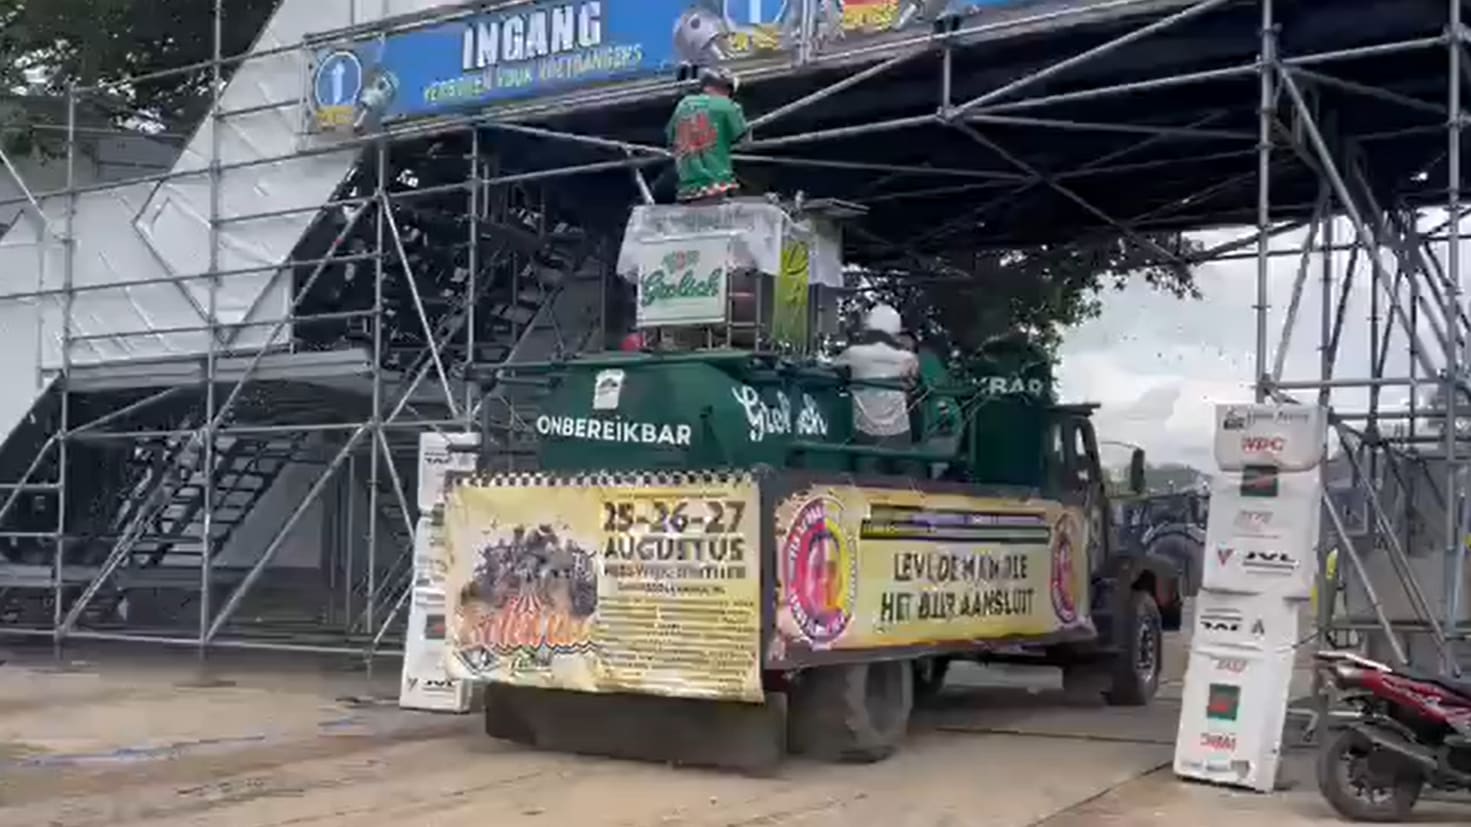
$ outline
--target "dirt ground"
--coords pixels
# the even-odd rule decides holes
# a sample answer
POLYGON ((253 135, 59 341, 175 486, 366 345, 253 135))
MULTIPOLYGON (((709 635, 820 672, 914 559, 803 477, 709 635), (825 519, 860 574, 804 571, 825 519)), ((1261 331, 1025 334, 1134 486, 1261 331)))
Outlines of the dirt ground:
MULTIPOLYGON (((1087 825, 1239 825, 1249 818, 1270 819, 1274 827, 1336 823, 1312 786, 1309 752, 1293 753, 1286 792, 1264 797, 1178 782, 1169 772, 1179 675, 1165 689, 1166 698, 1147 711, 1068 705, 1047 671, 962 670, 937 706, 918 715, 905 751, 883 764, 855 767, 791 761, 775 779, 546 753, 489 740, 476 717, 405 712, 384 701, 397 684, 392 665, 382 665, 376 680, 299 657, 235 658, 217 663, 205 686, 189 654, 109 650, 71 654, 63 670, 46 654, 14 653, 0 671, 0 825, 66 827, 112 825, 262 827, 309 825, 448 827, 495 825, 716 825, 748 827, 868 824, 923 827, 1083 827, 1087 825)), ((1430 802, 1421 809, 1424 823, 1468 823, 1471 808, 1430 802)))

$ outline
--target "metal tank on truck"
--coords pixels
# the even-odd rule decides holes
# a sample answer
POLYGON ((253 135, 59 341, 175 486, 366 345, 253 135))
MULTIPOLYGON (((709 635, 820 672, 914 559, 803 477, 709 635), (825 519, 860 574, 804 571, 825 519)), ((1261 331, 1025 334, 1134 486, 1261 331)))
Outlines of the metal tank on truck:
MULTIPOLYGON (((633 302, 625 349, 542 364, 486 367, 479 381, 504 393, 509 382, 538 385, 542 397, 524 425, 536 437, 534 455, 519 463, 490 447, 477 474, 454 481, 443 516, 449 580, 448 667, 453 675, 486 685, 486 730, 494 736, 560 749, 744 767, 769 766, 790 750, 840 760, 878 760, 900 746, 915 699, 937 690, 952 659, 1005 660, 1062 666, 1069 684, 1122 704, 1147 704, 1158 686, 1162 624, 1157 599, 1176 575, 1156 560, 1112 549, 1111 511, 1087 406, 1056 405, 1049 361, 1021 340, 1004 341, 959 367, 933 358, 915 382, 862 378, 863 366, 831 353, 844 283, 838 222, 847 205, 734 198, 714 204, 636 206, 626 231, 619 268, 633 302), (909 433, 923 440, 874 439, 854 428, 865 399, 904 400, 909 433)), ((507 444, 487 426, 485 446, 507 444)))

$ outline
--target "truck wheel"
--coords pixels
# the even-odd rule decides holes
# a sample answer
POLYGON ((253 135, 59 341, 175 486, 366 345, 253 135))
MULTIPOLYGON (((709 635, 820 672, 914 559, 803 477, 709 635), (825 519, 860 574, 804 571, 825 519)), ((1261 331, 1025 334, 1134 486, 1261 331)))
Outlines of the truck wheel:
POLYGON ((1152 595, 1144 591, 1133 591, 1131 595, 1131 603, 1127 615, 1119 620, 1116 643, 1118 650, 1111 672, 1109 688, 1103 693, 1108 703, 1121 706, 1146 706, 1157 692, 1162 663, 1162 617, 1152 595))
POLYGON ((814 668, 804 673, 794 689, 791 700, 789 743, 793 751, 824 759, 857 763, 877 762, 891 755, 905 736, 913 703, 913 667, 909 661, 883 661, 814 668))
POLYGON ((922 706, 935 698, 943 687, 950 663, 950 658, 939 656, 934 657, 919 658, 913 661, 913 691, 915 703, 922 706))

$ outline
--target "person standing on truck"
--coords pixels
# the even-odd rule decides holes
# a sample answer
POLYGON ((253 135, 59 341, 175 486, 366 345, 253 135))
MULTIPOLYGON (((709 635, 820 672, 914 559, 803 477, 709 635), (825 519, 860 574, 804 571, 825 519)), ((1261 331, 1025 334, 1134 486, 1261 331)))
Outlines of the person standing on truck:
MULTIPOLYGON (((961 420, 956 400, 942 391, 952 389, 952 382, 945 364, 933 342, 926 341, 919 346, 917 355, 919 380, 922 389, 921 404, 921 441, 927 451, 952 455, 957 451, 962 433, 961 420)), ((931 464, 931 477, 940 478, 949 466, 950 462, 936 462, 931 464)))
POLYGON ((733 169, 732 148, 749 130, 742 106, 732 98, 738 88, 738 80, 724 69, 708 67, 700 70, 700 91, 686 96, 679 101, 667 127, 667 136, 674 158, 678 178, 677 201, 694 202, 724 198, 736 193, 740 186, 733 169))
MULTIPOLYGON (((899 313, 890 305, 880 304, 868 311, 859 343, 850 345, 836 358, 835 363, 848 369, 852 379, 861 382, 875 381, 890 384, 911 384, 918 374, 919 364, 915 354, 903 348, 899 340, 903 326, 899 313)), ((852 389, 852 395, 856 440, 861 443, 889 449, 907 449, 912 445, 906 390, 902 387, 864 386, 860 384, 852 389)))

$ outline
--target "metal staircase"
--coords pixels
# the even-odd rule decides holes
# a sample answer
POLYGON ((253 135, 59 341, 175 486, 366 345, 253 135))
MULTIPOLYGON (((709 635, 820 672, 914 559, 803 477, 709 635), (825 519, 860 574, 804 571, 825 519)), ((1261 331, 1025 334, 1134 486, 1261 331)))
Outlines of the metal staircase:
MULTIPOLYGON (((310 435, 298 432, 251 440, 225 434, 216 437, 213 475, 204 469, 204 442, 198 430, 168 438, 160 450, 137 458, 141 469, 127 493, 118 502, 109 534, 97 539, 112 541, 109 550, 80 596, 68 606, 62 625, 69 631, 103 592, 109 597, 105 604, 118 605, 130 588, 176 584, 172 573, 182 566, 202 566, 206 489, 213 486, 213 504, 209 528, 211 553, 216 556, 226 549, 235 532, 292 461, 297 459, 310 435), (163 577, 150 576, 147 570, 160 571, 163 577)), ((202 409, 195 409, 180 424, 181 431, 199 427, 205 421, 202 409)), ((229 413, 220 425, 227 427, 238 418, 229 413)))
MULTIPOLYGON (((300 354, 350 350, 368 354, 375 330, 365 313, 381 309, 381 361, 366 368, 381 373, 381 436, 356 443, 355 499, 362 500, 366 451, 379 451, 375 520, 378 554, 364 554, 366 521, 341 538, 356 550, 326 564, 318 577, 269 578, 245 595, 266 573, 239 568, 241 553, 223 554, 240 543, 241 528, 294 463, 321 460, 314 422, 369 422, 373 415, 368 374, 339 380, 255 378, 216 425, 214 473, 206 473, 201 430, 207 424, 202 386, 180 383, 173 400, 117 427, 156 434, 132 444, 111 441, 95 479, 76 464, 82 442, 73 444, 70 474, 79 496, 69 497, 61 626, 66 632, 140 625, 140 615, 157 614, 148 631, 197 624, 208 498, 211 577, 230 608, 248 607, 212 624, 235 635, 293 633, 304 626, 379 641, 402 625, 413 584, 417 434, 403 419, 466 420, 484 393, 468 394, 467 364, 549 361, 574 355, 597 334, 606 256, 572 220, 533 190, 512 186, 485 193, 476 211, 467 210, 464 192, 443 186, 442 176, 463 174, 467 145, 438 144, 395 149, 391 193, 433 188, 427 197, 377 201, 392 232, 379 247, 374 220, 358 221, 328 209, 292 255, 300 261, 347 253, 307 280, 308 267, 296 270, 298 317, 339 316, 342 320, 295 326, 289 350, 300 354), (333 621, 335 598, 318 599, 333 593, 346 598, 347 614, 333 621)), ((544 390, 507 378, 490 381, 498 414, 480 418, 499 429, 486 440, 519 466, 531 456, 534 417, 544 390)), ((4 527, 18 533, 37 525, 32 577, 20 587, 44 600, 56 590, 51 568, 56 542, 42 535, 57 523, 38 498, 20 498, 4 527)), ((369 152, 337 192, 340 199, 366 196, 376 186, 369 152)), ((0 453, 8 479, 18 479, 32 456, 14 439, 0 453)), ((119 395, 88 415, 107 415, 135 397, 119 395)), ((54 426, 39 407, 32 417, 41 440, 54 426)), ((48 625, 52 610, 34 612, 27 625, 48 625)), ((232 382, 221 380, 216 402, 231 396, 232 382)), ((72 427, 84 394, 73 390, 72 427)), ((39 461, 36 479, 47 479, 47 464, 39 461)), ((129 389, 137 398, 158 388, 129 389)))
MULTIPOLYGON (((483 337, 476 340, 476 362, 509 363, 565 358, 583 348, 597 329, 593 321, 601 302, 602 262, 579 229, 561 221, 547 231, 534 235, 542 243, 522 266, 502 272, 499 280, 486 280, 478 298, 487 318, 478 320, 483 337)), ((387 474, 380 474, 380 531, 386 527, 399 551, 375 584, 373 605, 383 611, 376 637, 406 621, 405 606, 413 590, 413 532, 419 514, 404 514, 387 474)), ((529 426, 544 390, 507 380, 494 397, 509 418, 482 417, 482 421, 500 422, 500 433, 485 433, 511 464, 530 456, 529 426)), ((508 223, 490 227, 487 236, 502 240, 514 233, 522 243, 536 232, 542 217, 530 209, 508 210, 508 223)), ((372 633, 365 608, 355 616, 354 630, 372 633)), ((462 324, 465 307, 445 317, 443 328, 462 324)), ((411 499, 415 486, 404 485, 411 509, 417 510, 411 499)), ((365 599, 368 590, 365 583, 354 596, 365 599)), ((496 260, 510 251, 500 246, 496 260)))

